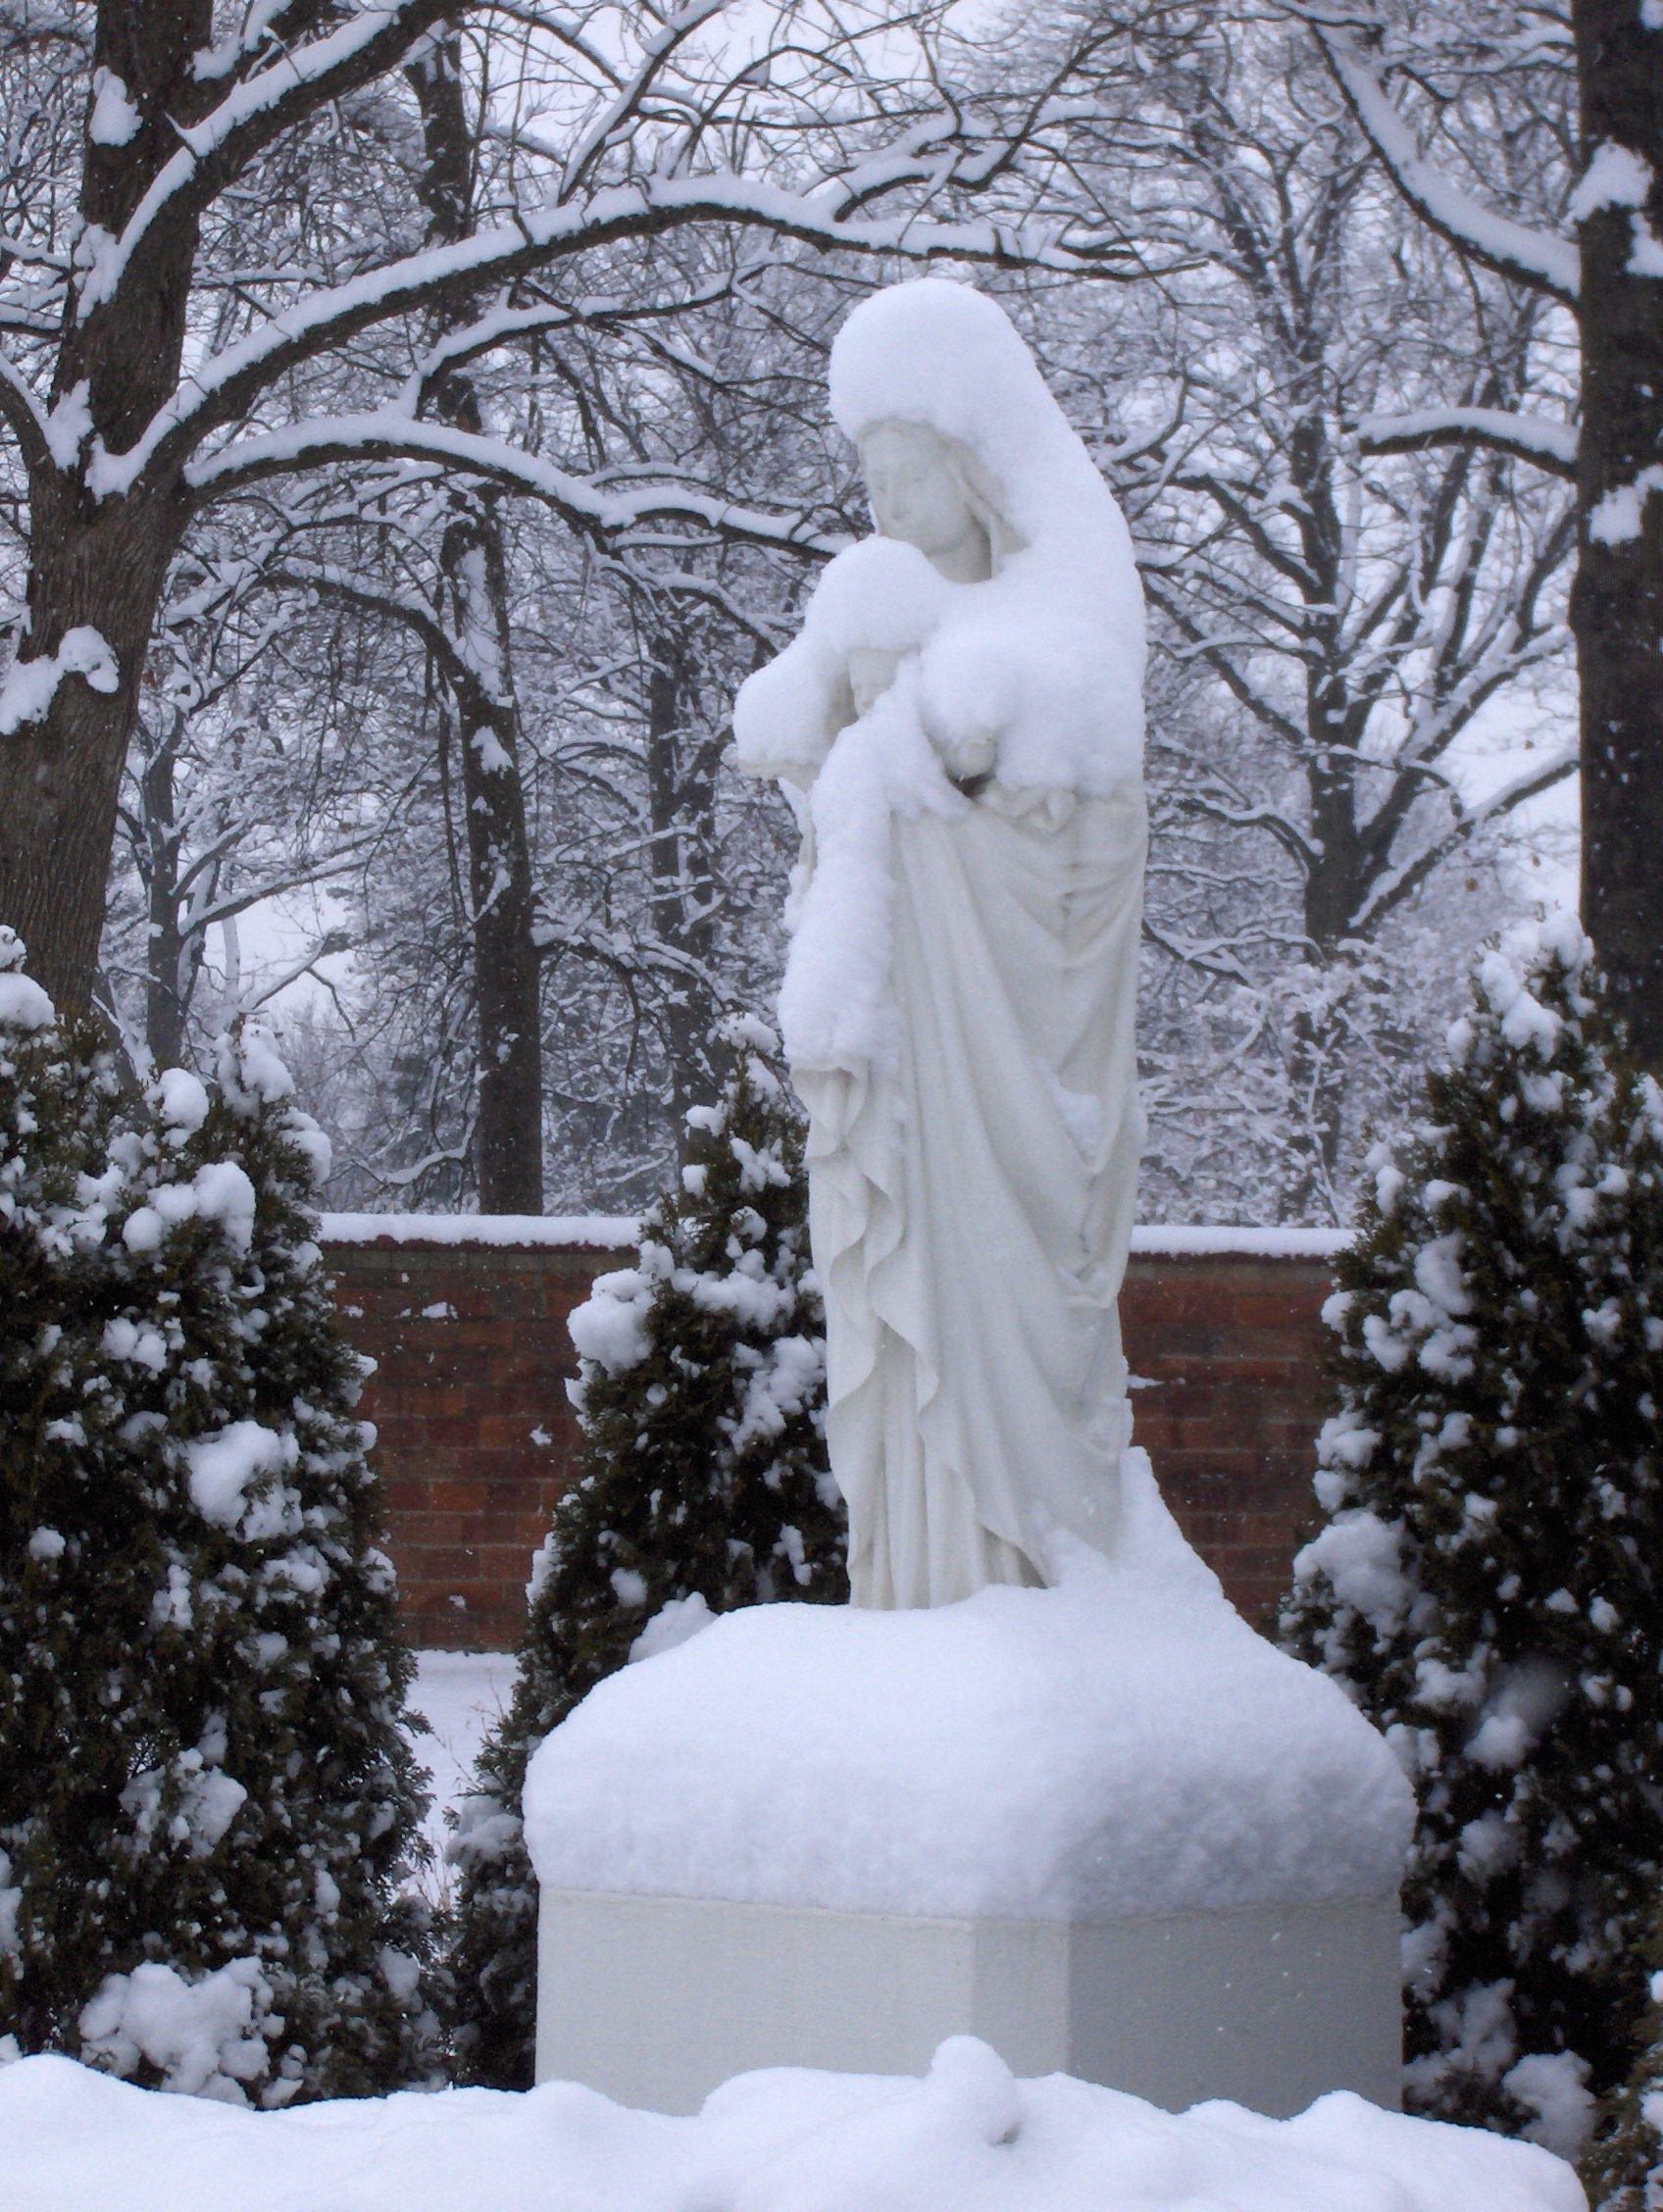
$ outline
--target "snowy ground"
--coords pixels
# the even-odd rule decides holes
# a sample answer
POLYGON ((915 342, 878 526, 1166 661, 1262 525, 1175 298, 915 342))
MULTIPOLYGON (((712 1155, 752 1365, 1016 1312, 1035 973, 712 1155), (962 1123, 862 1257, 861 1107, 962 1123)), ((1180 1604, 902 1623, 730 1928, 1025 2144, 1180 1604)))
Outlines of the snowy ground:
POLYGON ((1324 2098, 1298 2119, 1279 2123, 1219 2103, 1174 2117, 1125 2095, 1059 2077, 1017 2084, 987 2045, 956 2037, 924 2081, 785 2071, 741 2076, 717 2092, 694 2120, 631 2112, 576 2086, 551 2084, 524 2095, 471 2089, 336 2103, 267 2115, 137 2088, 54 2057, 33 2058, 0 2070, 0 2196, 8 2212, 1586 2212, 1572 2170, 1535 2146, 1386 2113, 1346 2093, 1324 2098))
POLYGON ((446 1835, 445 1810, 464 1789, 485 1731, 510 1700, 515 1663, 512 1653, 470 1654, 426 1649, 418 1654, 418 1676, 409 1703, 428 1720, 431 1733, 416 1737, 416 1754, 431 1775, 432 1803, 425 1827, 434 1850, 434 1861, 422 1877, 423 1889, 436 1900, 444 1885, 443 1847, 446 1835))

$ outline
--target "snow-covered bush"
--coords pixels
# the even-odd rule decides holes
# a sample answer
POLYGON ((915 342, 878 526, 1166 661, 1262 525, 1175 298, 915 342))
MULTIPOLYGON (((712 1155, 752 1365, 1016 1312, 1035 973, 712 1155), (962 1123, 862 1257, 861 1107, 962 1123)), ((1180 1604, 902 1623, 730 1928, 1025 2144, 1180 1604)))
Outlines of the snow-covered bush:
POLYGON ((679 1183, 645 1215, 634 1267, 603 1277, 570 1322, 581 1374, 573 1390, 583 1436, 580 1480, 561 1501, 534 1567, 512 1709, 486 1742, 449 1852, 459 1876, 452 1954, 457 2056, 463 2079, 512 2087, 530 2083, 534 2019, 535 1885, 521 1834, 521 1798, 529 1753, 597 1682, 627 1663, 672 1646, 724 1610, 778 1599, 840 1602, 847 1597, 844 1516, 825 1455, 823 1308, 810 1271, 801 1124, 779 1070, 777 1039, 759 1021, 739 1016, 724 1024, 717 1040, 730 1069, 719 1102, 688 1114, 690 1140, 679 1183))
POLYGON ((1406 1883, 1407 2095, 1417 2110, 1524 2131, 1574 2153, 1601 2097, 1627 2077, 1646 1991, 1642 1953, 1663 1862, 1663 1101, 1654 1082, 1629 1071, 1601 1012, 1589 947, 1572 922, 1557 922, 1484 956, 1470 1013, 1450 1030, 1450 1066, 1428 1077, 1425 1121, 1398 1152, 1372 1155, 1373 1187, 1327 1316, 1337 1336, 1316 1485, 1328 1524, 1297 1558, 1284 1631, 1290 1649, 1338 1677, 1398 1749, 1421 1802, 1406 1883))
POLYGON ((111 1121, 110 1078, 75 1037, 60 1035, 39 993, 17 1014, 16 973, 0 977, 0 1170, 13 1202, 0 1221, 0 1272, 24 1293, 0 1302, 0 1385, 7 1397, 0 1460, 0 2029, 25 2050, 59 2048, 148 2083, 263 2102, 386 2087, 420 2070, 431 2026, 421 1988, 426 1933, 398 1894, 423 1804, 400 1714, 414 1661, 398 1642, 392 1571, 376 1546, 376 1496, 355 1405, 362 1367, 335 1329, 309 1199, 323 1139, 292 1104, 287 1075, 257 1031, 227 1040, 215 1090, 175 1069, 111 1121))

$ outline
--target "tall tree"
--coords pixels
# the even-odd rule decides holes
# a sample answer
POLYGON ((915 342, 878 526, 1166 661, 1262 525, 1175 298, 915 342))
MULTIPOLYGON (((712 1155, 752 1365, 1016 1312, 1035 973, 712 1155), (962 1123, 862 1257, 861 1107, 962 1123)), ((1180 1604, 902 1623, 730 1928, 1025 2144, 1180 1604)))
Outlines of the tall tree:
MULTIPOLYGON (((26 617, 0 709, 0 912, 25 932, 44 981, 67 1006, 84 1005, 92 986, 121 774, 135 724, 145 658, 170 563, 196 517, 219 502, 339 460, 401 459, 531 492, 589 534, 655 513, 714 510, 661 480, 598 486, 497 439, 423 414, 424 378, 388 377, 356 342, 372 331, 402 327, 412 356, 430 318, 484 298, 484 310, 443 341, 453 370, 501 343, 521 308, 515 286, 571 272, 570 298, 539 297, 529 326, 581 314, 590 261, 689 226, 755 226, 823 247, 1131 270, 1126 251, 1079 253, 1020 222, 931 220, 925 207, 994 179, 1008 204, 1031 106, 1016 98, 1017 136, 992 111, 946 95, 923 65, 888 82, 905 21, 849 32, 834 14, 789 6, 752 37, 743 68, 710 29, 724 0, 694 0, 668 16, 643 0, 608 14, 603 39, 559 11, 512 7, 535 126, 515 121, 499 200, 464 238, 437 244, 339 226, 321 262, 278 234, 251 268, 240 252, 242 203, 268 206, 282 158, 375 96, 385 105, 438 25, 489 21, 486 1, 393 0, 352 11, 315 0, 252 9, 226 30, 209 0, 74 0, 50 33, 77 65, 56 82, 86 102, 75 167, 9 245, 0 293, 0 412, 27 480, 26 617), (319 390, 323 364, 352 369, 354 391, 319 390), (775 90, 768 56, 789 51, 775 90)), ((751 528, 788 539, 791 519, 755 515, 751 528)))
MULTIPOLYGON (((538 1214, 543 1202, 540 969, 524 787, 500 490, 458 484, 450 491, 440 532, 441 614, 451 650, 442 664, 463 799, 478 1030, 476 1181, 480 1212, 538 1214)), ((421 111, 425 160, 418 187, 435 244, 454 247, 475 234, 479 139, 468 111, 461 31, 452 17, 408 73, 421 111)), ((461 300, 437 310, 432 360, 426 380, 426 410, 431 418, 478 438, 488 430, 479 389, 465 362, 450 360, 444 341, 471 321, 472 302, 461 300)))
POLYGON ((1580 348, 1580 397, 1574 421, 1530 415, 1506 405, 1436 405, 1363 426, 1375 451, 1462 444, 1512 453, 1575 485, 1579 566, 1570 608, 1581 679, 1582 911, 1638 1051, 1648 1065, 1663 1065, 1663 13, 1649 0, 1570 0, 1568 11, 1470 0, 1451 13, 1297 0, 1355 116, 1403 199, 1468 263, 1567 311, 1580 348), (1526 185, 1517 177, 1507 136, 1547 153, 1526 185), (1487 129, 1505 114, 1509 134, 1487 129))

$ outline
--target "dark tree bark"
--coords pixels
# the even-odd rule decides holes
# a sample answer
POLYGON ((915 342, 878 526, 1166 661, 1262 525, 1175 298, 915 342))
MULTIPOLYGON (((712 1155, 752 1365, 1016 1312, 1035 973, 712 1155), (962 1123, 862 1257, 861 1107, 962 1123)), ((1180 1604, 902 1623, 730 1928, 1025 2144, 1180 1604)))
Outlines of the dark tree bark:
MULTIPOLYGON (((0 744, 0 910, 31 948, 31 967, 47 989, 68 1007, 84 1008, 91 1002, 122 768, 136 716, 138 682, 167 566, 185 524, 185 504, 143 494, 93 498, 80 469, 40 450, 25 454, 31 479, 31 551, 25 658, 53 658, 74 629, 94 629, 115 658, 116 686, 102 690, 77 672, 62 676, 43 718, 24 725, 0 744)), ((127 450, 177 383, 199 225, 184 212, 145 233, 118 295, 84 309, 72 286, 51 395, 56 408, 81 388, 90 434, 114 454, 127 450)), ((122 146, 86 141, 78 203, 88 237, 120 235, 157 172, 179 146, 176 123, 193 120, 214 96, 195 78, 191 58, 212 40, 212 0, 170 0, 168 5, 118 5, 106 0, 96 16, 94 64, 120 76, 140 119, 133 136, 122 146)))
MULTIPOLYGON (((1579 654, 1583 802, 1582 905, 1584 920, 1642 1064, 1663 1069, 1663 270, 1637 271, 1636 210, 1609 206, 1591 212, 1581 226, 1582 432, 1579 449, 1580 563, 1570 612, 1579 654)), ((1636 0, 1576 0, 1573 17, 1581 94, 1581 137, 1585 162, 1607 142, 1639 155, 1652 171, 1643 216, 1653 240, 1663 240, 1663 29, 1646 27, 1636 0)))
POLYGON ((658 942, 680 966, 665 991, 673 1127, 679 1145, 686 1142, 685 1115, 690 1106, 709 1097, 718 1080, 709 1052, 718 1010, 707 980, 707 964, 713 949, 715 886, 711 872, 710 839, 718 752, 718 744, 689 726, 694 672, 686 638, 666 628, 653 640, 648 691, 647 766, 651 839, 652 917, 658 942))
POLYGON ((147 903, 146 983, 146 1045, 157 1068, 176 1067, 182 1061, 185 1019, 191 994, 188 985, 201 962, 200 938, 187 955, 179 915, 179 857, 175 785, 177 722, 174 730, 155 742, 141 776, 141 867, 147 903))
MULTIPOLYGON (((1428 224, 1473 263, 1556 298, 1577 317, 1581 361, 1581 417, 1575 432, 1579 563, 1570 605, 1579 665, 1582 799, 1581 913, 1640 1063, 1663 1069, 1663 32, 1635 0, 1573 0, 1571 11, 1579 107, 1579 155, 1585 175, 1602 152, 1628 172, 1609 201, 1583 213, 1574 258, 1563 241, 1473 208, 1464 193, 1433 188, 1406 151, 1360 52, 1313 11, 1311 19, 1347 98, 1398 189, 1428 224), (1639 173, 1647 176, 1644 200, 1632 205, 1629 186, 1639 173)), ((1529 457, 1529 442, 1451 422, 1428 438, 1382 441, 1386 451, 1406 443, 1480 443, 1529 457)))
MULTIPOLYGON (((543 1202, 540 957, 533 934, 535 912, 520 751, 520 719, 513 679, 506 564, 498 500, 486 490, 456 489, 440 546, 445 621, 456 655, 448 670, 464 798, 478 1034, 478 1099, 475 1147, 479 1204, 482 1213, 541 1213, 543 1202)), ((418 189, 437 243, 456 243, 472 231, 475 143, 466 109, 460 38, 454 26, 410 73, 424 125, 425 168, 418 189)), ((449 370, 433 380, 427 412, 453 427, 479 434, 485 427, 477 384, 467 373, 449 370)), ((459 314, 440 319, 435 335, 454 326, 459 314)))

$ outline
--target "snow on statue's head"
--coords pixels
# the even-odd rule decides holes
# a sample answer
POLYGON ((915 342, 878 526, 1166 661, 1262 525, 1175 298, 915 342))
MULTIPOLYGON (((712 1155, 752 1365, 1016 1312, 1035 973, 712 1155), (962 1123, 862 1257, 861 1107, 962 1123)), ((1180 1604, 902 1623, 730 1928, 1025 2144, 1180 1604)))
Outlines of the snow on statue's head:
POLYGON ((862 453, 897 425, 917 426, 930 433, 961 478, 969 504, 992 519, 994 563, 1065 527, 1075 532, 1094 523, 1116 546, 1126 535, 1111 496, 1083 445, 1047 389, 1030 351, 998 304, 956 280, 931 277, 896 285, 872 296, 849 315, 832 347, 830 376, 832 412, 839 427, 862 453))
POLYGON ((999 305, 966 284, 932 276, 875 293, 850 314, 832 346, 830 378, 832 417, 860 452, 879 532, 919 547, 944 578, 961 584, 994 578, 992 598, 943 632, 927 660, 927 681, 952 720, 951 691, 1005 701, 1001 774, 1007 781, 1105 786, 1139 771, 1142 738, 1143 605, 1129 533, 1114 498, 1045 384, 1029 349, 999 305))

